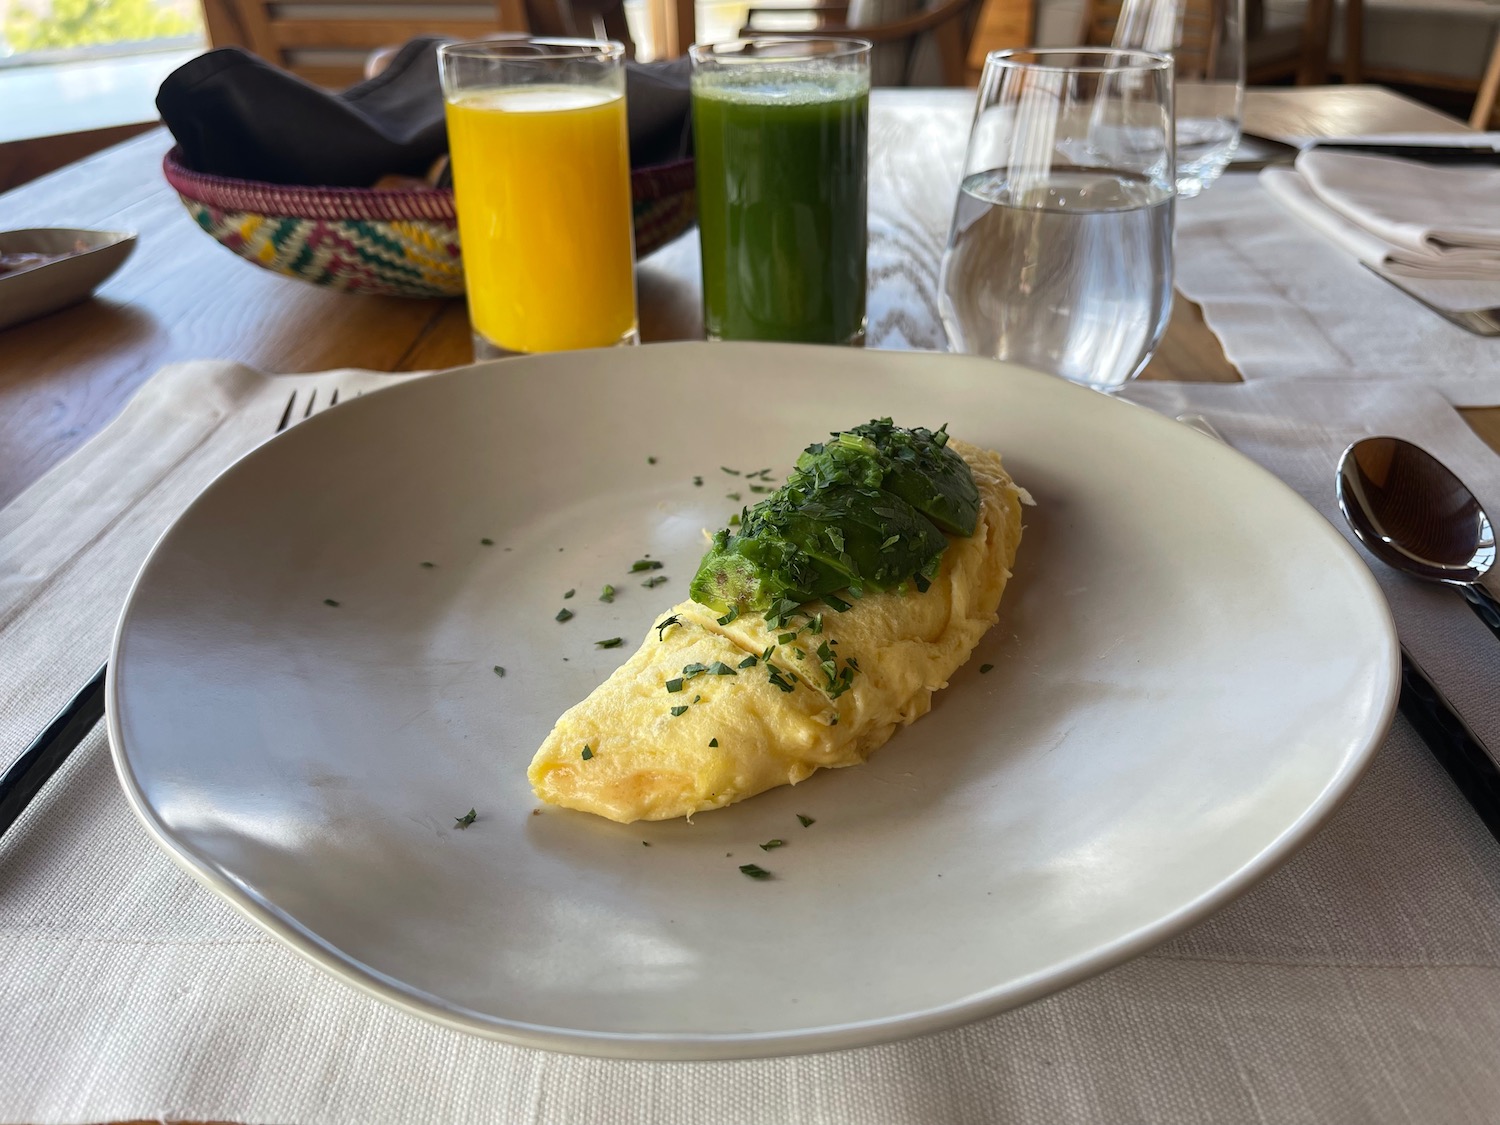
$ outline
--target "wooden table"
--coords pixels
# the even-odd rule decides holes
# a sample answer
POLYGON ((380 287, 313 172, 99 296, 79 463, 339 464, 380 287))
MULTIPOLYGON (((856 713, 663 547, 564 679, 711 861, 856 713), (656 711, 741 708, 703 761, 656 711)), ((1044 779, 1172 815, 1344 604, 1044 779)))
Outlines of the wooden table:
MULTIPOLYGON (((189 218, 161 177, 160 160, 169 139, 157 130, 0 197, 0 229, 53 225, 136 230, 141 238, 135 255, 92 301, 0 333, 0 506, 7 502, 113 418, 139 385, 165 363, 193 358, 231 358, 271 372, 301 372, 343 367, 404 371, 464 364, 471 359, 466 311, 461 301, 421 301, 346 295, 319 289, 251 267, 215 245, 189 218)), ((878 347, 942 348, 944 342, 936 313, 937 266, 948 224, 973 94, 967 91, 876 91, 871 126, 869 343, 878 347)), ((1247 98, 1246 128, 1268 134, 1363 134, 1405 131, 1464 132, 1462 123, 1378 87, 1253 90, 1247 98)), ((642 262, 638 274, 643 337, 648 341, 702 337, 696 232, 692 232, 642 262)), ((1195 305, 1178 297, 1169 331, 1146 377, 1203 381, 1239 380, 1195 305)), ((1500 449, 1500 409, 1466 413, 1483 437, 1500 449)))

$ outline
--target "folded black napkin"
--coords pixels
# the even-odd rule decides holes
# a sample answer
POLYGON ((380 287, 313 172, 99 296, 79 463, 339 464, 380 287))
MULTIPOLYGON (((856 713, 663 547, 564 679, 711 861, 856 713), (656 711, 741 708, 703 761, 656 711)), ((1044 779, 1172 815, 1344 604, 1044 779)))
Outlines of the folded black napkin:
MULTIPOLYGON (((246 51, 232 47, 213 50, 186 63, 165 79, 155 100, 162 119, 182 149, 184 164, 198 172, 290 185, 368 187, 385 174, 422 176, 448 148, 437 56, 442 37, 423 37, 406 43, 380 75, 340 93, 326 92, 246 51)), ((659 63, 628 63, 626 77, 631 163, 637 167, 673 160, 690 152, 690 107, 688 59, 659 63)))

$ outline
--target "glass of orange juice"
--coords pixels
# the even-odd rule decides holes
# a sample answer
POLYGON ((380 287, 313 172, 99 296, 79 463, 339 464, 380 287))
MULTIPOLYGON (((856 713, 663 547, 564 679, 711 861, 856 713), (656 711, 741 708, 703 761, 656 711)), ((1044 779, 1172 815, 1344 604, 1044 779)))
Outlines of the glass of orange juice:
POLYGON ((613 41, 515 38, 444 45, 439 54, 464 271, 476 358, 638 343, 632 216, 622 44, 613 41))

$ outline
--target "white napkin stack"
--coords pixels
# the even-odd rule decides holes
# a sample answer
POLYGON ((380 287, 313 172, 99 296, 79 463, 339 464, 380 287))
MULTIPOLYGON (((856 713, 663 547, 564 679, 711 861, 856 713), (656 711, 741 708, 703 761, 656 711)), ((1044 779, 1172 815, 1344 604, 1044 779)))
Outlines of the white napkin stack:
POLYGON ((1500 280, 1500 168, 1483 166, 1438 166, 1392 157, 1314 148, 1300 154, 1293 170, 1271 166, 1260 173, 1263 184, 1280 203, 1367 263, 1399 275, 1425 279, 1500 280))

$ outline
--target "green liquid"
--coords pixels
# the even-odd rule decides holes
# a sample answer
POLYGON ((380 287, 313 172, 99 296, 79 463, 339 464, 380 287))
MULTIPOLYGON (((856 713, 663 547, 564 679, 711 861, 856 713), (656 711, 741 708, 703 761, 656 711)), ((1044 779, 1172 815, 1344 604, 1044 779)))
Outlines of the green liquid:
POLYGON ((843 344, 863 337, 866 298, 868 85, 862 74, 830 74, 820 78, 759 72, 759 83, 715 81, 718 76, 696 76, 692 92, 706 328, 709 338, 843 344))

